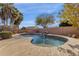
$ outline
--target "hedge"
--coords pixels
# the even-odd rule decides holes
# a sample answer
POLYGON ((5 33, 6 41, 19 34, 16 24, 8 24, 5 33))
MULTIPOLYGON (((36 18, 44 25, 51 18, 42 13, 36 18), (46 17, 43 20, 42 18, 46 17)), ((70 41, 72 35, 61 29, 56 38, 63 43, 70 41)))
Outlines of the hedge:
POLYGON ((2 31, 4 32, 0 32, 0 38, 3 39, 7 39, 12 37, 12 32, 6 31, 2 31))

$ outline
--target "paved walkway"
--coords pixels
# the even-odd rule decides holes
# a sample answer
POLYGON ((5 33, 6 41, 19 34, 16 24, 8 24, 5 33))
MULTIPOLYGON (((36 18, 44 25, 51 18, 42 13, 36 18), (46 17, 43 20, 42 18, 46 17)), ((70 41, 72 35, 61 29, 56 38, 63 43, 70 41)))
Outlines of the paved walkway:
POLYGON ((79 55, 79 40, 78 39, 70 38, 69 37, 69 41, 63 45, 59 47, 52 47, 54 46, 50 47, 47 47, 37 46, 33 44, 30 43, 32 42, 30 42, 32 38, 33 37, 27 36, 27 39, 25 36, 17 35, 13 38, 4 40, 1 40, 0 43, 0 55, 2 56, 6 55, 7 56, 65 56, 63 55, 67 56, 68 54, 68 56, 72 55, 76 56, 74 55, 79 55))

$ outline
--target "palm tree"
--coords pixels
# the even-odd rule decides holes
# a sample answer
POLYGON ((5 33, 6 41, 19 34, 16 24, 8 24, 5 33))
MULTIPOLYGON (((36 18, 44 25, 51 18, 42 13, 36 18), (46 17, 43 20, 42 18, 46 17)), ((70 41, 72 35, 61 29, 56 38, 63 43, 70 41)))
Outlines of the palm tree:
POLYGON ((48 14, 41 14, 41 15, 37 17, 36 22, 36 24, 42 26, 44 28, 48 28, 48 25, 54 23, 53 16, 48 14))
POLYGON ((14 7, 12 3, 10 4, 3 4, 3 5, 0 12, 0 17, 2 20, 2 24, 3 22, 4 26, 8 26, 9 23, 10 25, 11 29, 14 25, 18 25, 18 27, 21 22, 23 18, 23 16, 21 12, 16 8, 14 7), (9 21, 10 18, 10 23, 9 21))
POLYGON ((17 26, 18 28, 23 19, 23 15, 18 9, 14 7, 13 10, 14 12, 12 16, 12 21, 9 23, 13 23, 13 25, 17 26))
POLYGON ((10 4, 6 3, 8 4, 3 4, 1 9, 0 12, 0 17, 2 21, 2 24, 3 22, 5 29, 8 25, 9 18, 12 16, 12 10, 13 4, 10 4))
POLYGON ((23 19, 23 14, 21 13, 19 13, 19 15, 17 19, 16 21, 15 19, 14 25, 19 28, 19 26, 23 19))

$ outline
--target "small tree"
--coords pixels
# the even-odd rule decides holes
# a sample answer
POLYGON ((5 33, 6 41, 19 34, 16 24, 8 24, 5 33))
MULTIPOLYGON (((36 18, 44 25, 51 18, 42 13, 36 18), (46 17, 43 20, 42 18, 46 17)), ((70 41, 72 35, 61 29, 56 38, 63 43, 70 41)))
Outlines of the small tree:
POLYGON ((48 25, 54 23, 53 16, 48 14, 42 14, 36 18, 36 24, 42 26, 44 28, 48 28, 48 25))

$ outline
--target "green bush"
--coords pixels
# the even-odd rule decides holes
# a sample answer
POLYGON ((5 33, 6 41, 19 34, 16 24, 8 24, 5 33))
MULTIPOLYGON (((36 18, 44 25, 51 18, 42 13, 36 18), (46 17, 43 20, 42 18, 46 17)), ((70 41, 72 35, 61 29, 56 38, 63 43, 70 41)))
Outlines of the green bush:
POLYGON ((12 32, 6 31, 2 31, 4 32, 0 32, 0 38, 5 39, 11 38, 12 36, 12 32))

